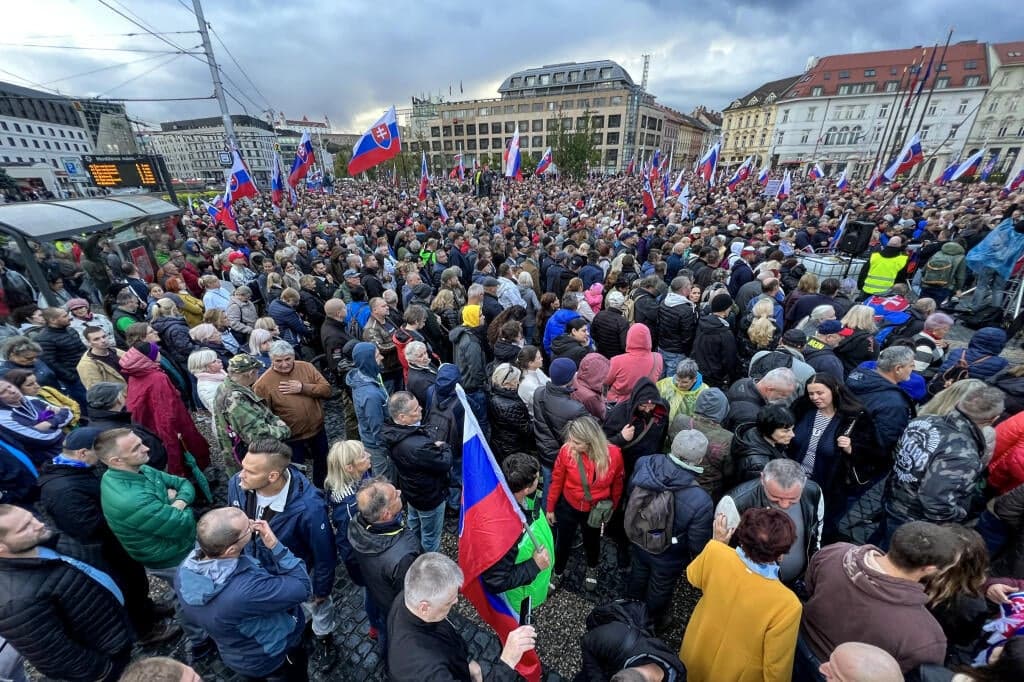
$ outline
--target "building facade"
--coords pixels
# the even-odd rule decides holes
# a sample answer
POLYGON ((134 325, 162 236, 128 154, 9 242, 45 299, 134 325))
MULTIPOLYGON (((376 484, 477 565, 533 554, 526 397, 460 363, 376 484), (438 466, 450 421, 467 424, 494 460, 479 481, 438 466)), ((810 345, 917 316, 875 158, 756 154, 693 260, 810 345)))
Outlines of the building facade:
POLYGON ((1024 164, 1020 151, 1024 145, 1024 61, 1024 40, 1016 42, 992 44, 988 45, 988 61, 990 72, 990 86, 981 104, 963 150, 964 158, 984 148, 988 150, 983 166, 993 157, 997 157, 994 173, 1002 176, 1015 175, 1024 164))
POLYGON ((742 97, 731 102, 722 112, 722 162, 730 166, 741 163, 749 156, 754 157, 754 169, 760 168, 770 159, 773 142, 773 133, 776 120, 777 101, 802 77, 797 75, 766 83, 742 97))
MULTIPOLYGON (((201 179, 209 185, 216 186, 222 185, 225 180, 225 166, 221 160, 221 154, 228 150, 227 139, 222 119, 218 116, 198 119, 162 122, 160 131, 152 131, 144 135, 145 145, 151 153, 163 155, 172 178, 183 180, 201 179)), ((272 159, 277 141, 277 135, 270 123, 247 115, 232 115, 232 121, 241 154, 258 185, 264 188, 269 186, 272 159)), ((282 158, 286 172, 291 160, 282 158)))
POLYGON ((135 135, 131 127, 124 105, 119 103, 86 99, 75 103, 84 122, 92 143, 94 154, 117 154, 122 155, 138 153, 135 135))
POLYGON ((844 169, 849 177, 869 177, 877 163, 886 165, 915 131, 919 131, 926 160, 918 176, 932 180, 963 147, 989 83, 986 46, 973 40, 950 45, 943 59, 935 57, 932 73, 917 97, 905 97, 917 69, 921 77, 934 48, 914 48, 811 58, 807 72, 778 100, 774 136, 774 157, 777 165, 804 171, 819 161, 830 176, 844 169))
POLYGON ((434 173, 450 168, 455 154, 462 153, 464 164, 485 163, 500 166, 504 149, 518 126, 521 150, 538 160, 548 146, 554 146, 559 129, 569 132, 587 128, 600 155, 599 170, 610 174, 622 170, 633 156, 639 161, 652 156, 655 148, 669 154, 671 145, 665 131, 666 119, 676 116, 656 103, 654 96, 641 89, 621 66, 609 59, 591 62, 554 64, 513 73, 499 86, 499 98, 448 102, 437 99, 413 99, 410 120, 412 150, 426 149, 434 173))

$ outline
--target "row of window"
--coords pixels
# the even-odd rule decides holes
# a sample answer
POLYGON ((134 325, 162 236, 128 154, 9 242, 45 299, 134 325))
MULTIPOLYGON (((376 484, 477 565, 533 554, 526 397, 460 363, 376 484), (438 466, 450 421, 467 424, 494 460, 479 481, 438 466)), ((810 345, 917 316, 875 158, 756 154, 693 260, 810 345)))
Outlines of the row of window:
MULTIPOLYGON (((48 130, 49 136, 54 138, 58 136, 64 138, 75 139, 75 135, 70 131, 66 135, 64 129, 57 129, 56 133, 52 127, 45 130, 43 126, 39 125, 37 131, 29 124, 25 124, 25 133, 30 134, 46 135, 48 130)), ((12 123, 10 127, 6 121, 0 121, 0 130, 5 131, 9 131, 12 126, 15 132, 22 133, 22 126, 18 123, 12 123)), ((73 131, 77 133, 77 139, 84 140, 84 134, 80 131, 73 131)))
POLYGON ((61 168, 57 159, 53 158, 51 159, 31 157, 24 158, 20 156, 13 157, 5 155, 3 159, 5 163, 10 163, 14 162, 23 163, 25 162, 30 163, 40 162, 44 163, 48 162, 52 164, 54 168, 61 168))
MULTIPOLYGON (((432 140, 429 147, 434 151, 471 151, 493 149, 504 149, 509 139, 497 137, 499 138, 488 138, 460 140, 461 146, 457 147, 452 139, 432 140)), ((520 146, 525 149, 530 147, 541 150, 547 146, 552 146, 556 144, 556 137, 552 135, 545 136, 537 135, 535 136, 524 136, 520 138, 520 146)), ((620 132, 610 132, 606 134, 594 131, 591 135, 592 144, 620 145, 620 132)), ((645 142, 651 146, 656 146, 659 138, 647 134, 645 142)))
POLYGON ((75 127, 82 124, 78 115, 70 102, 29 98, 21 96, 0 94, 0 116, 32 120, 75 127))
MULTIPOLYGON (((830 120, 865 119, 867 112, 867 105, 840 105, 830 109, 831 113, 830 120)), ((945 114, 945 109, 940 109, 940 102, 931 102, 925 112, 925 116, 930 117, 945 114)), ((878 106, 876 118, 883 119, 889 117, 891 103, 886 101, 878 106)), ((956 109, 956 115, 961 116, 966 115, 971 101, 966 98, 961 98, 956 109)), ((816 120, 817 106, 807 107, 805 121, 810 122, 816 120)), ((791 122, 791 109, 783 109, 781 113, 780 124, 785 124, 791 122)), ((1011 104, 1016 109, 1016 97, 1011 104)), ((991 112, 996 110, 990 107, 991 112)))
MULTIPOLYGON (((448 155, 433 154, 428 156, 428 162, 431 169, 448 169, 454 166, 455 162, 454 158, 448 155)), ((614 166, 618 163, 619 157, 618 158, 619 150, 616 148, 610 148, 601 152, 603 161, 607 165, 614 166)), ((475 162, 481 160, 475 155, 467 155, 468 158, 462 159, 465 165, 470 166, 475 162)), ((493 161, 496 154, 487 155, 485 154, 480 156, 486 156, 493 161)), ((419 151, 417 148, 413 151, 419 151)))
MULTIPOLYGON (((845 95, 868 94, 876 92, 878 85, 875 81, 866 83, 844 84, 838 86, 837 95, 845 95)), ((980 75, 968 75, 963 78, 962 87, 978 87, 980 83, 980 75)), ((883 91, 887 93, 894 93, 898 91, 900 86, 900 80, 889 80, 884 83, 883 91)), ((949 88, 951 84, 951 78, 946 76, 936 78, 934 88, 938 90, 949 88)), ((824 86, 813 86, 810 92, 811 97, 820 97, 824 95, 824 86)))
MULTIPOLYGON (((739 128, 741 127, 746 128, 753 126, 760 126, 761 114, 749 114, 743 117, 730 117, 725 120, 725 131, 734 127, 739 128)), ((770 112, 766 111, 763 114, 763 123, 766 125, 770 123, 771 117, 770 112)))
POLYGON ((555 84, 576 83, 611 78, 613 73, 612 67, 604 67, 570 71, 562 71, 546 74, 528 75, 524 77, 513 77, 510 81, 510 88, 545 86, 555 84))
MULTIPOLYGON (((480 117, 493 115, 565 110, 570 109, 594 109, 609 106, 622 106, 624 102, 624 97, 620 95, 615 96, 578 99, 565 99, 556 101, 510 104, 478 107, 475 111, 475 115, 480 117)), ((449 109, 441 112, 441 119, 446 120, 455 120, 468 118, 474 114, 473 109, 449 109)))
MULTIPOLYGON (((472 124, 464 124, 456 123, 451 126, 431 126, 431 137, 448 137, 452 136, 497 134, 504 133, 513 134, 517 126, 520 133, 533 132, 554 131, 558 129, 559 121, 563 130, 572 130, 574 121, 572 117, 557 119, 535 119, 531 121, 527 120, 472 124)), ((590 116, 590 129, 601 129, 605 127, 606 117, 601 115, 590 116)), ((609 115, 607 119, 607 126, 612 129, 621 127, 621 115, 609 115)), ((586 127, 586 117, 577 117, 574 122, 577 129, 586 127)), ((661 130, 660 120, 656 129, 661 130)))
MULTIPOLYGON (((89 152, 88 146, 84 144, 53 141, 52 146, 50 140, 43 140, 42 146, 39 139, 32 139, 33 148, 50 150, 61 151, 60 145, 63 144, 65 151, 72 151, 72 146, 74 151, 81 152, 89 152)), ((22 148, 29 148, 28 140, 24 138, 14 138, 9 136, 1 139, 6 139, 7 146, 16 147, 18 141, 22 148)))

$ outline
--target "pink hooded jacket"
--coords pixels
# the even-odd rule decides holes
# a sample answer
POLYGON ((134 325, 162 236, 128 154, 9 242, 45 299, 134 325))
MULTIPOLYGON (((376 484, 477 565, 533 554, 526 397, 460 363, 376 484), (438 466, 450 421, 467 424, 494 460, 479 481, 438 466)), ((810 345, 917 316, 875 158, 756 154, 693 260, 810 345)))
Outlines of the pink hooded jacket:
POLYGON ((573 397, 583 405, 591 415, 600 421, 604 421, 606 414, 606 407, 604 397, 604 384, 610 365, 610 361, 599 353, 589 353, 582 359, 573 383, 573 397))
POLYGON ((617 403, 629 398, 633 388, 639 379, 646 376, 655 383, 663 376, 664 360, 660 353, 652 352, 652 340, 650 331, 644 323, 635 323, 628 330, 626 340, 626 352, 611 359, 609 371, 604 384, 610 387, 606 399, 608 403, 617 403))

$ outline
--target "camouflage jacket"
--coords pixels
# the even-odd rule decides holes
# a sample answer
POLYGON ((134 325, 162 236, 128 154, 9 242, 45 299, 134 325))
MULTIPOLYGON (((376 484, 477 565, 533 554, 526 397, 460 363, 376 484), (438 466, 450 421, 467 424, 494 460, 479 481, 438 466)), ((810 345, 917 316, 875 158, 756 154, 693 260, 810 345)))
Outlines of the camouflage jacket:
POLYGON ((289 438, 291 433, 289 428, 251 389, 234 382, 230 377, 222 382, 215 397, 213 414, 215 434, 218 446, 227 462, 243 457, 249 443, 262 438, 271 438, 283 441, 289 438))
POLYGON ((946 416, 924 416, 911 421, 899 441, 896 450, 894 467, 888 481, 885 496, 885 507, 888 513, 904 521, 923 520, 939 523, 958 523, 964 521, 970 512, 983 466, 982 460, 985 450, 985 440, 981 430, 960 411, 955 409, 946 416))

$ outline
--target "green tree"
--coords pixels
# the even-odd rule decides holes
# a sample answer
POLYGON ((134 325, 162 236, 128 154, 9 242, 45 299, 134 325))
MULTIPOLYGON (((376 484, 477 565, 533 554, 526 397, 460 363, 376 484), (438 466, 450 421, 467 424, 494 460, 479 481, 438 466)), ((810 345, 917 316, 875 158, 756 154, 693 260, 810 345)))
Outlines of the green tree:
POLYGON ((521 154, 521 171, 524 177, 527 177, 533 174, 539 161, 539 156, 534 156, 532 153, 523 151, 521 154))
POLYGON ((14 191, 17 186, 15 180, 8 174, 4 168, 0 168, 0 191, 14 191))
POLYGON ((560 109, 557 120, 557 129, 552 146, 553 160, 560 173, 572 178, 577 179, 584 177, 591 166, 600 163, 600 151, 595 144, 592 138, 591 118, 593 114, 590 110, 585 110, 571 131, 566 129, 564 121, 568 119, 560 109))
POLYGON ((351 158, 351 149, 339 149, 334 156, 333 162, 334 178, 342 178, 349 177, 348 170, 348 164, 351 158))

